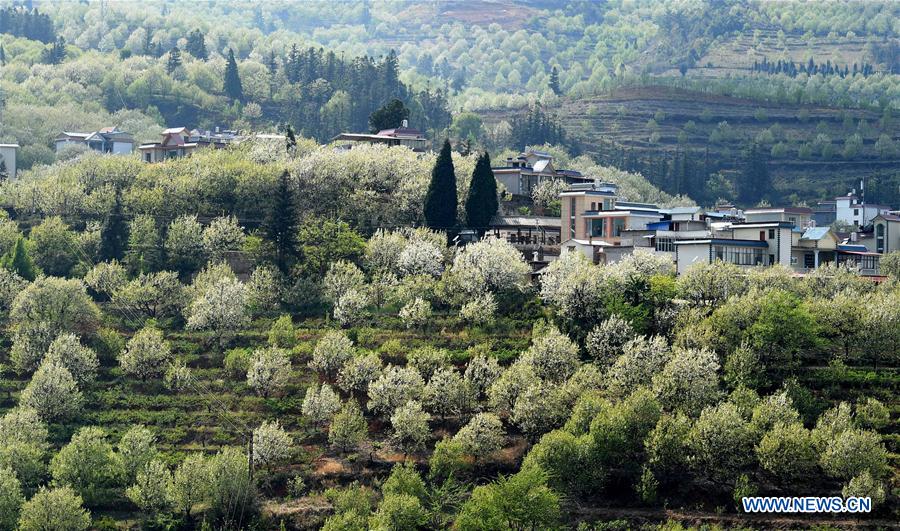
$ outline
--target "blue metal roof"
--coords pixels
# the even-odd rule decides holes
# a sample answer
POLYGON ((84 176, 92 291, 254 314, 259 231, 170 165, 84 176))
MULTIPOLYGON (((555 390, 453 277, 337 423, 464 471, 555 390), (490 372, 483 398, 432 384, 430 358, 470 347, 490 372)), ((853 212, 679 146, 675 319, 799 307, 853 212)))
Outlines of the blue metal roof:
POLYGON ((829 231, 829 227, 810 227, 802 234, 801 239, 810 240, 819 240, 826 236, 829 231))
POLYGON ((837 246, 838 250, 846 251, 865 252, 869 250, 865 245, 859 244, 840 244, 837 246))

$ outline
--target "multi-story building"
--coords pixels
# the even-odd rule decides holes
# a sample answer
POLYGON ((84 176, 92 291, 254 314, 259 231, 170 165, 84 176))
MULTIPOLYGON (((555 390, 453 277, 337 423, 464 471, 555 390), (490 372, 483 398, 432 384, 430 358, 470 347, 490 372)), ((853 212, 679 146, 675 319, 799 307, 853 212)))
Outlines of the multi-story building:
POLYGON ((153 163, 171 159, 189 156, 194 151, 199 148, 208 147, 219 149, 223 148, 242 139, 235 131, 209 131, 189 130, 185 127, 166 128, 162 133, 162 138, 161 142, 143 144, 139 146, 142 158, 146 162, 153 163))
POLYGON ((873 237, 874 249, 869 249, 875 252, 882 254, 895 251, 900 251, 900 213, 885 213, 877 215, 873 219, 873 237))
POLYGON ((491 168, 497 181, 502 184, 509 193, 515 196, 525 196, 530 197, 534 188, 544 182, 554 180, 561 180, 568 184, 579 184, 592 183, 593 179, 585 177, 578 171, 565 169, 559 169, 555 167, 552 154, 540 151, 529 150, 515 157, 508 157, 504 166, 491 168))
POLYGON ((134 139, 131 134, 119 130, 115 127, 106 127, 98 131, 86 133, 76 132, 62 132, 55 140, 55 149, 57 153, 68 146, 75 145, 83 145, 94 151, 111 154, 132 154, 134 147, 134 139))
POLYGON ((798 230, 803 230, 813 225, 812 217, 813 213, 812 209, 804 207, 764 207, 760 208, 745 209, 744 213, 744 218, 747 223, 780 221, 789 222, 798 230))
POLYGON ((708 238, 692 239, 675 241, 677 270, 680 275, 695 263, 710 263, 717 260, 748 267, 781 264, 787 266, 791 266, 791 251, 795 227, 792 221, 768 221, 725 223, 713 228, 708 238))
POLYGON ((890 212, 889 206, 867 203, 852 191, 848 194, 829 200, 819 202, 814 211, 814 219, 817 226, 825 226, 833 224, 837 221, 856 229, 869 227, 876 216, 890 212))
POLYGON ((663 217, 658 208, 653 205, 628 202, 618 202, 617 185, 610 183, 593 183, 586 184, 574 184, 561 194, 561 231, 562 247, 580 251, 596 262, 606 262, 615 261, 617 255, 623 254, 613 249, 617 247, 630 248, 634 245, 633 238, 629 236, 628 231, 647 229, 648 225, 660 221, 663 217))

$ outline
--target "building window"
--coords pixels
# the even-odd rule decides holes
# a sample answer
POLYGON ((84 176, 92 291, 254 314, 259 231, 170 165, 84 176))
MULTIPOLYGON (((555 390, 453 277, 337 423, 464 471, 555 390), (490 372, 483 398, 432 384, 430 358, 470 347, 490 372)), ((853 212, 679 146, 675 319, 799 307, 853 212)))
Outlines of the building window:
POLYGON ((815 267, 815 263, 814 254, 812 253, 805 253, 804 256, 804 267, 807 269, 812 269, 815 267))
POLYGON ((623 230, 625 230, 625 218, 613 218, 612 235, 614 237, 620 237, 623 230))
POLYGON ((759 234, 759 239, 760 241, 764 241, 766 240, 765 235, 765 231, 760 231, 759 234))
POLYGON ((656 240, 656 251, 667 252, 674 252, 675 250, 674 239, 667 237, 657 237, 656 240))
POLYGON ((876 252, 881 253, 885 253, 885 225, 882 223, 876 225, 875 229, 876 241, 876 252))
POLYGON ((768 232, 768 238, 771 240, 775 239, 775 229, 769 229, 768 232))
POLYGON ((591 202, 591 206, 590 210, 592 211, 596 211, 597 209, 597 203, 593 202, 591 202))
POLYGON ((762 251, 758 248, 732 247, 727 246, 715 246, 714 253, 716 259, 733 264, 746 266, 759 265, 762 261, 762 251))
POLYGON ((854 216, 858 216, 859 214, 859 209, 854 209, 854 216))
POLYGON ((570 224, 570 237, 574 239, 576 236, 576 217, 575 213, 576 203, 576 199, 573 197, 571 197, 569 206, 570 224))
POLYGON ((152 153, 148 152, 146 153, 145 154, 145 161, 147 162, 151 162, 151 154, 152 153))
POLYGON ((603 205, 602 209, 605 210, 611 210, 613 206, 613 200, 611 199, 604 199, 603 201, 603 205))
POLYGON ((769 265, 773 265, 776 263, 774 254, 769 254, 769 265))

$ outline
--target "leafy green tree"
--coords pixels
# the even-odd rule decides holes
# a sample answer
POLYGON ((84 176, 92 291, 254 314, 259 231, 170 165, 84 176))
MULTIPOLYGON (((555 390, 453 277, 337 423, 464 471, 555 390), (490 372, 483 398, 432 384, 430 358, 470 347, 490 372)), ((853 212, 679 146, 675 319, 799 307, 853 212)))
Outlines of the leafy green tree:
POLYGON ((243 88, 234 54, 233 49, 229 47, 226 66, 224 76, 224 80, 223 89, 226 95, 232 100, 243 101, 244 97, 243 88))
POLYGON ((361 258, 365 250, 365 239, 345 222, 335 219, 305 218, 301 224, 297 236, 297 246, 299 253, 299 263, 297 272, 303 275, 321 278, 327 271, 331 263, 343 260, 354 262, 361 258))
POLYGON ((217 521, 229 523, 225 527, 241 527, 247 523, 244 519, 249 517, 252 513, 257 500, 255 487, 250 477, 248 456, 237 448, 230 447, 221 450, 209 460, 209 490, 208 500, 210 504, 212 515, 217 521))
POLYGON ((61 218, 56 216, 47 218, 31 230, 28 243, 30 253, 33 257, 36 265, 47 275, 63 277, 68 276, 72 269, 79 260, 80 256, 80 245, 77 236, 61 218))
POLYGON ((172 482, 168 489, 168 497, 171 501, 175 509, 183 513, 186 519, 190 519, 192 507, 207 498, 210 488, 211 477, 209 477, 210 471, 209 461, 201 453, 187 455, 176 469, 173 475, 172 482))
POLYGON ((14 247, 5 253, 0 260, 0 266, 14 272, 20 277, 29 281, 33 281, 37 275, 37 270, 35 265, 28 252, 24 238, 20 237, 16 240, 14 247))
POLYGON ((756 455, 762 468, 773 475, 783 484, 790 485, 808 477, 815 471, 817 455, 810 432, 799 423, 792 424, 778 424, 765 434, 756 448, 756 455))
POLYGON ((561 513, 560 505, 561 499, 559 494, 547 486, 547 474, 537 467, 523 470, 512 476, 500 476, 495 482, 475 488, 470 499, 462 507, 454 527, 462 531, 491 529, 498 530, 541 529, 552 529, 558 524, 561 513))
POLYGON ((730 486, 736 476, 753 461, 752 454, 749 450, 753 442, 753 433, 749 425, 734 405, 726 402, 714 407, 710 407, 704 410, 688 435, 688 444, 692 457, 691 463, 697 474, 723 486, 730 486))
POLYGON ((125 490, 126 497, 136 505, 143 513, 154 514, 165 511, 170 507, 171 503, 169 497, 172 481, 172 475, 165 463, 159 460, 153 460, 146 464, 137 472, 135 482, 125 490))
POLYGON ((410 111, 401 100, 395 98, 373 112, 369 117, 369 123, 371 131, 375 133, 381 130, 401 127, 402 121, 409 118, 410 111))
POLYGON ((267 238, 274 247, 274 258, 275 264, 282 272, 287 272, 295 256, 298 236, 297 229, 299 221, 294 196, 294 188, 291 183, 289 171, 285 170, 279 178, 277 185, 273 191, 272 202, 268 209, 263 225, 263 230, 267 238))
POLYGON ((381 531, 397 531, 421 528, 428 520, 428 515, 420 500, 415 497, 404 494, 386 494, 379 505, 377 510, 369 519, 369 529, 381 531))
POLYGON ((109 499, 113 489, 118 488, 123 482, 125 473, 121 460, 107 440, 105 432, 98 427, 85 427, 78 430, 67 445, 62 448, 51 461, 50 470, 54 480, 58 484, 71 486, 78 495, 82 497, 88 506, 97 506, 109 499))
POLYGON ((469 227, 478 230, 480 235, 486 231, 499 206, 497 198, 496 180, 492 172, 489 154, 485 152, 479 157, 472 175, 468 196, 465 203, 466 222, 469 227))
POLYGON ((344 403, 340 410, 333 418, 329 430, 328 439, 330 444, 340 451, 346 452, 358 446, 365 440, 368 435, 368 426, 363 416, 358 404, 353 398, 344 403))
POLYGON ((138 472, 142 470, 159 455, 155 443, 155 437, 152 431, 142 425, 135 425, 123 434, 117 446, 118 455, 122 462, 127 482, 133 482, 137 476, 138 472))
POLYGON ((155 219, 148 215, 138 215, 130 222, 129 227, 128 245, 125 255, 125 262, 132 274, 144 273, 158 270, 162 264, 162 259, 160 245, 160 238, 155 219))
POLYGON ((22 531, 45 531, 49 530, 86 531, 91 525, 90 513, 82 507, 83 500, 69 485, 48 490, 42 487, 35 496, 22 506, 18 529, 22 531))
POLYGON ((449 140, 445 140, 432 170, 431 179, 425 199, 424 213, 427 226, 433 229, 446 231, 456 227, 457 203, 457 196, 456 179, 453 165, 449 140))
POLYGON ((19 518, 20 509, 24 501, 20 483, 12 469, 5 467, 0 467, 0 528, 5 529, 14 529, 19 518))

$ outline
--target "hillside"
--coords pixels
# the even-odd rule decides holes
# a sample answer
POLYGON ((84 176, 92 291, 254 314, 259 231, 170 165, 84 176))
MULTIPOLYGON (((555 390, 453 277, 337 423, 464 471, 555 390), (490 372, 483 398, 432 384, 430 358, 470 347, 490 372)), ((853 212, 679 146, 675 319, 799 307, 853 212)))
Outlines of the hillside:
MULTIPOLYGON (((771 103, 665 87, 620 88, 605 96, 564 100, 549 111, 556 114, 559 122, 581 145, 583 149, 603 163, 640 171, 653 183, 671 194, 686 193, 697 200, 710 202, 720 198, 705 187, 708 175, 721 171, 732 179, 741 166, 741 152, 755 141, 769 153, 769 167, 776 191, 771 201, 799 200, 810 202, 845 192, 863 179, 881 178, 881 190, 873 190, 873 200, 889 203, 898 202, 895 183, 898 162, 897 141, 900 136, 900 124, 888 114, 868 110, 771 103), (684 153, 694 160, 697 177, 688 176, 687 182, 674 181, 670 171, 661 169, 662 162, 684 153), (851 148, 846 149, 847 139, 852 137, 851 148)), ((493 111, 485 114, 489 123, 511 119, 512 113, 493 111)))

